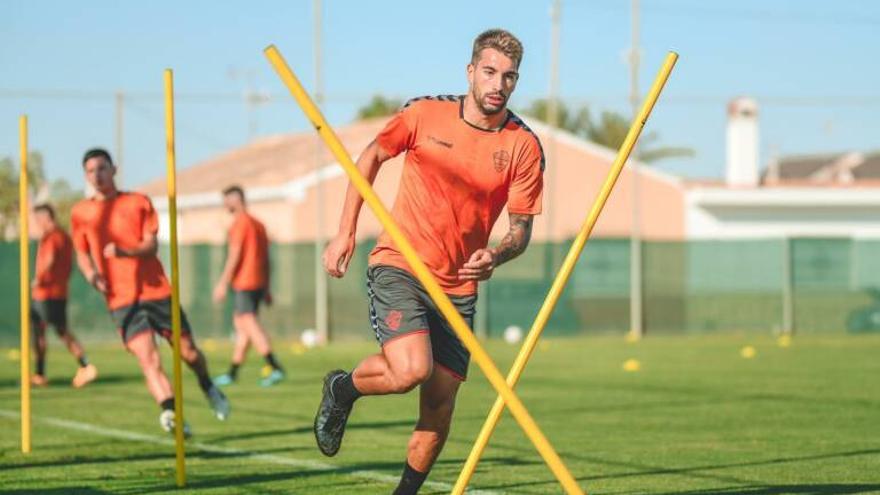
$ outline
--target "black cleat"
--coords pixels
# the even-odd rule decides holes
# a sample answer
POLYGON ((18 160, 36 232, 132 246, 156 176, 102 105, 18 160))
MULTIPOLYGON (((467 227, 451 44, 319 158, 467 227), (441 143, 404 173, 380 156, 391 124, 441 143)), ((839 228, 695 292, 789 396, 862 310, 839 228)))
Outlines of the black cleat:
POLYGON ((324 378, 322 399, 314 420, 314 432, 317 445, 319 449, 325 456, 332 457, 339 451, 349 415, 353 405, 343 406, 338 405, 333 397, 332 386, 335 381, 346 374, 343 370, 335 370, 328 373, 324 378))

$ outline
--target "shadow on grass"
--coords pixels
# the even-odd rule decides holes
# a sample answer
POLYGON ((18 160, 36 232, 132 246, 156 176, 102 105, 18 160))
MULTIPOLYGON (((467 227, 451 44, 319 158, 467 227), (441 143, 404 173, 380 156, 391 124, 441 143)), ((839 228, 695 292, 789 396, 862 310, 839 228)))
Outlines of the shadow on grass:
MULTIPOLYGON (((143 383, 143 377, 138 374, 112 374, 110 375, 100 375, 96 381, 88 385, 89 388, 99 387, 100 385, 135 383, 143 383)), ((38 387, 32 386, 33 391, 38 391, 43 388, 50 389, 59 389, 72 388, 71 381, 72 377, 67 377, 60 375, 50 375, 47 387, 38 387)), ((0 380, 0 389, 7 388, 20 388, 20 381, 18 378, 10 379, 0 380)))
MULTIPOLYGON (((310 419, 309 424, 300 427, 253 431, 232 435, 224 435, 211 438, 212 443, 219 443, 242 440, 248 440, 260 438, 273 437, 288 435, 309 434, 313 434, 313 427, 310 419)), ((401 427, 405 427, 409 428, 415 426, 415 420, 402 420, 398 421, 362 422, 352 422, 346 425, 347 430, 374 429, 380 429, 401 427)))
POLYGON ((86 487, 64 487, 60 488, 21 489, 4 489, 2 493, 9 495, 53 495, 57 494, 70 495, 100 495, 113 493, 107 491, 86 487))
MULTIPOLYGON (((80 466, 94 464, 132 463, 159 460, 174 460, 174 452, 163 451, 144 454, 134 455, 97 456, 79 455, 70 456, 59 459, 36 462, 0 464, 0 472, 10 470, 72 466, 80 466)), ((187 454, 187 459, 203 459, 207 460, 228 458, 245 457, 253 455, 286 453, 301 449, 286 447, 237 452, 211 452, 199 450, 193 451, 187 454)))
MULTIPOLYGON (((402 462, 373 462, 359 463, 328 469, 300 469, 292 470, 288 468, 281 472, 250 474, 239 474, 232 476, 209 477, 202 479, 191 479, 186 489, 239 488, 243 490, 245 485, 303 480, 325 476, 349 475, 366 472, 384 474, 389 477, 389 484, 397 477, 402 470, 403 466, 402 462)), ((310 484, 303 493, 321 493, 321 487, 363 486, 364 480, 349 480, 329 480, 309 482, 310 484)), ((158 484, 146 484, 139 486, 133 486, 130 490, 116 493, 146 494, 170 491, 176 489, 173 483, 164 480, 158 484)), ((501 457, 489 457, 488 463, 508 466, 515 465, 521 461, 515 458, 501 457)), ((435 465, 455 464, 460 465, 463 461, 459 459, 444 460, 440 458, 435 465)), ((357 493, 356 489, 351 493, 357 493)))
MULTIPOLYGON (((635 471, 603 475, 579 477, 578 481, 590 481, 662 475, 681 475, 686 477, 738 483, 745 486, 735 488, 735 490, 754 490, 752 491, 722 491, 708 492, 704 490, 670 493, 708 493, 729 494, 738 493, 758 495, 765 494, 769 495, 791 493, 795 494, 866 493, 866 491, 833 491, 833 487, 852 487, 863 490, 859 487, 871 487, 875 490, 880 489, 880 485, 798 485, 749 487, 749 483, 754 482, 725 475, 700 472, 723 469, 774 465, 778 464, 793 463, 880 454, 880 449, 865 449, 853 451, 805 456, 787 457, 757 461, 676 468, 665 468, 637 463, 614 461, 603 458, 572 454, 560 453, 563 458, 572 458, 603 465, 636 469, 635 471), (832 487, 825 491, 809 491, 818 487, 832 487), (801 486, 804 491, 791 491, 801 486), (790 491, 763 491, 762 490, 778 490, 786 489, 790 491)), ((529 482, 484 486, 487 489, 522 488, 522 487, 557 483, 552 477, 529 482)))
POLYGON ((718 489, 691 491, 666 492, 660 495, 686 495, 690 494, 721 495, 825 495, 836 494, 840 495, 853 494, 876 493, 880 490, 880 484, 799 484, 795 485, 778 485, 756 486, 734 487, 718 489))

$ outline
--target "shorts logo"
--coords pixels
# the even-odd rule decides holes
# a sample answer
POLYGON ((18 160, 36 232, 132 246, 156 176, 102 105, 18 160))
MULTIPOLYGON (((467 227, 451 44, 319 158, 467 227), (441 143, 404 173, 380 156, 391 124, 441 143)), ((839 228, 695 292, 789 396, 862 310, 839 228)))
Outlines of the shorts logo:
POLYGON ((501 172, 509 165, 510 161, 510 157, 509 153, 505 150, 500 150, 493 153, 493 157, 494 167, 497 172, 501 172))
POLYGON ((402 318, 402 312, 398 310, 393 310, 388 313, 385 322, 391 331, 397 331, 400 326, 402 318))

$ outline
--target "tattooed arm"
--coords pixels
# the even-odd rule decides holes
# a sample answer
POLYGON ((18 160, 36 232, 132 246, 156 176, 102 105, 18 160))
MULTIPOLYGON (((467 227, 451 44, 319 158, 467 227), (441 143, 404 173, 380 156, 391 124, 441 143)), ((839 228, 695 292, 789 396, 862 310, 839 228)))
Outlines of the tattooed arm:
POLYGON ((458 272, 460 280, 475 280, 482 281, 490 278, 495 267, 515 258, 524 252, 530 240, 533 221, 532 215, 510 213, 509 218, 510 227, 508 232, 499 244, 493 248, 479 249, 473 253, 469 259, 458 272))

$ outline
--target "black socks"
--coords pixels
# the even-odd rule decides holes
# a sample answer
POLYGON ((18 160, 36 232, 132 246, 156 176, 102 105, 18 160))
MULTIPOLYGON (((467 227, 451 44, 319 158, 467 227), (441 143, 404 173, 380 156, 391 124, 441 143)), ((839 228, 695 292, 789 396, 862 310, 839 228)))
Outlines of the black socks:
POLYGON ((273 368, 275 370, 283 370, 279 364, 276 360, 274 354, 271 352, 267 354, 264 357, 266 364, 273 368))
POLYGON ((174 411, 174 399, 173 397, 163 401, 160 403, 160 407, 163 411, 167 410, 174 411))
POLYGON ((346 374, 334 380, 331 385, 331 392, 334 400, 339 406, 348 407, 352 405, 354 401, 358 399, 362 395, 356 388, 353 382, 353 377, 352 373, 346 373, 346 374))
POLYGON ((229 369, 227 373, 233 381, 237 380, 237 377, 239 369, 241 365, 240 363, 231 363, 229 369))
POLYGON ((393 495, 416 495, 429 474, 416 471, 407 461, 398 486, 393 493, 393 495))

